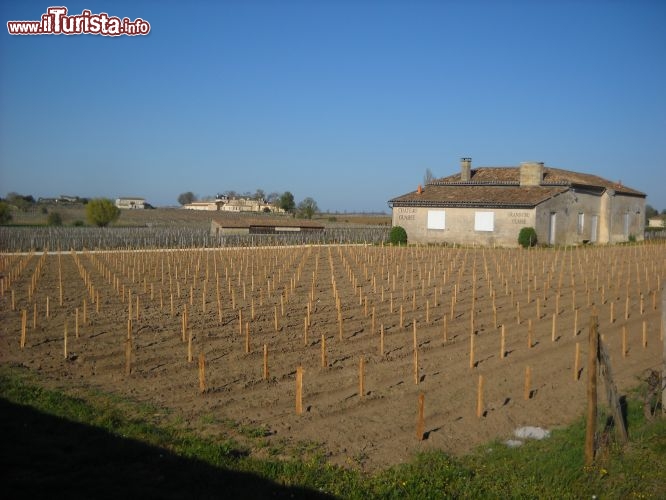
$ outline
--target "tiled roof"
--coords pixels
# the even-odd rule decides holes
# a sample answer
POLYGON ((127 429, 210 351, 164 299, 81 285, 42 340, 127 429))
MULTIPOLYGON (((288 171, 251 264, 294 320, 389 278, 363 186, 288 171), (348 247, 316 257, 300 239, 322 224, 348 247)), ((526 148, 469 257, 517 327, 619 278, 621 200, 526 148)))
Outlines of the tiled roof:
MULTIPOLYGON (((557 185, 594 187, 614 190, 619 193, 643 195, 643 193, 625 186, 619 182, 614 182, 595 175, 576 172, 544 166, 542 186, 557 185)), ((519 185, 520 181, 520 167, 480 167, 471 170, 470 184, 476 184, 497 183, 502 184, 509 183, 519 185)), ((433 181, 433 184, 441 184, 460 183, 461 173, 433 181)))
POLYGON ((416 191, 391 199, 388 203, 398 206, 403 205, 440 206, 533 207, 572 188, 582 188, 602 192, 613 189, 616 193, 644 197, 643 193, 618 183, 594 175, 581 173, 548 167, 543 168, 543 179, 540 186, 520 186, 520 167, 480 167, 471 170, 471 177, 469 181, 462 181, 460 173, 432 181, 423 188, 421 194, 416 191))
POLYGON ((403 205, 442 206, 480 206, 533 207, 550 198, 567 191, 569 187, 522 187, 510 185, 472 185, 468 184, 448 185, 440 185, 428 184, 421 193, 413 192, 393 199, 389 202, 397 206, 403 205))

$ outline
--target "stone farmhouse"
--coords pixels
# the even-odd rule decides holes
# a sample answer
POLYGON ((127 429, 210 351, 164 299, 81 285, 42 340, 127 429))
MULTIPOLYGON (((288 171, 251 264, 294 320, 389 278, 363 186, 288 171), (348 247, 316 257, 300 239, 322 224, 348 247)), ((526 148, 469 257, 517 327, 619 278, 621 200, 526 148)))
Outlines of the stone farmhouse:
POLYGON ((193 202, 182 206, 183 209, 192 210, 215 211, 219 211, 224 203, 222 200, 216 200, 212 201, 193 202))
POLYGON ((235 198, 221 197, 211 201, 206 201, 194 202, 189 204, 183 205, 183 209, 198 210, 205 210, 238 213, 245 213, 249 212, 258 213, 279 213, 284 212, 284 210, 266 202, 265 200, 248 198, 235 198))
POLYGON ((115 204, 117 208, 124 209, 144 209, 146 203, 144 198, 121 197, 116 199, 115 204))
POLYGON ((648 227, 657 228, 662 228, 666 227, 666 218, 664 217, 653 217, 648 220, 648 227))
POLYGON ((520 228, 534 227, 540 244, 567 245, 588 243, 607 244, 643 239, 645 223, 645 194, 622 184, 593 175, 548 167, 541 163, 532 162, 522 163, 517 167, 484 167, 472 168, 471 158, 462 158, 459 173, 433 181, 414 191, 392 199, 388 202, 392 210, 392 223, 405 229, 411 243, 450 243, 489 246, 516 246, 520 228))

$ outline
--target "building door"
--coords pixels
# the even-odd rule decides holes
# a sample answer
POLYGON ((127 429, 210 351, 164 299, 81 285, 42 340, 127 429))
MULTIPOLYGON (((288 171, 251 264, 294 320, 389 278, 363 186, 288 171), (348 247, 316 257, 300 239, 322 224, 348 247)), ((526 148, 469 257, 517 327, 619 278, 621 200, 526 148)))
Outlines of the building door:
POLYGON ((597 242, 598 220, 598 215, 594 215, 590 217, 592 218, 591 219, 590 241, 592 243, 593 243, 597 242))
POLYGON ((625 240, 628 240, 630 235, 629 231, 630 225, 630 214, 627 212, 624 217, 624 225, 623 229, 624 237, 625 240))
POLYGON ((550 216, 549 240, 548 242, 551 246, 555 244, 556 234, 556 213, 551 213, 550 216))

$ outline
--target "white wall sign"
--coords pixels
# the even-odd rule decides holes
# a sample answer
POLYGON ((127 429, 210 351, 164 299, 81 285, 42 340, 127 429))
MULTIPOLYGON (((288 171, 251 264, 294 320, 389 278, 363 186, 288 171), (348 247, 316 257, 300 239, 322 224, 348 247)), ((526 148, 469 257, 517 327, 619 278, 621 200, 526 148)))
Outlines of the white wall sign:
POLYGON ((494 231, 494 212, 475 212, 475 231, 494 231))
POLYGON ((445 228, 445 211, 441 210, 429 210, 427 216, 427 229, 444 230, 445 228))

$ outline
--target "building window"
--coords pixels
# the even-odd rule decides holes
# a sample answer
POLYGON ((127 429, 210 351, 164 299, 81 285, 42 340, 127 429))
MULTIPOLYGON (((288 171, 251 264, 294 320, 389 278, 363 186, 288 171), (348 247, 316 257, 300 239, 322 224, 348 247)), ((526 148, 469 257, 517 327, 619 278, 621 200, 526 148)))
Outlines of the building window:
POLYGON ((427 216, 427 229, 441 230, 445 230, 445 211, 441 210, 429 210, 427 216))
POLYGON ((598 216, 597 215, 593 215, 592 214, 591 219, 590 241, 591 242, 593 243, 597 241, 598 220, 598 216))
POLYGON ((584 231, 584 213, 578 213, 577 234, 582 235, 584 231))
POLYGON ((490 232, 494 231, 494 212, 475 212, 475 222, 474 231, 486 231, 490 232))

